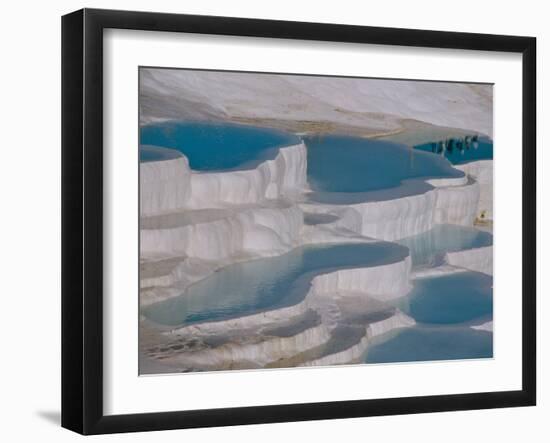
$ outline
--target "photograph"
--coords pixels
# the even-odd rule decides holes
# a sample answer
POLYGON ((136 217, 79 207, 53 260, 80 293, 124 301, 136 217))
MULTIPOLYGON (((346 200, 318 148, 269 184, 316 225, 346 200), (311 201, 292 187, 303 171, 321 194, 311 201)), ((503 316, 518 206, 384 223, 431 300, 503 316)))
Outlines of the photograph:
POLYGON ((486 359, 493 359, 493 84, 412 79, 376 78, 191 69, 156 66, 139 66, 139 138, 139 260, 139 375, 156 375, 212 371, 249 370, 486 359))
POLYGON ((31 1, 5 3, 2 28, 2 103, 5 140, 1 166, 4 312, 0 342, 3 357, 0 397, 3 415, 0 442, 110 443, 180 443, 186 439, 204 443, 331 443, 358 437, 385 443, 550 442, 550 385, 544 378, 550 371, 550 325, 543 313, 549 310, 550 264, 550 177, 550 160, 541 141, 550 120, 550 87, 540 87, 550 76, 550 25, 542 3, 531 0, 515 5, 465 0, 452 9, 435 0, 380 2, 219 1, 31 1))

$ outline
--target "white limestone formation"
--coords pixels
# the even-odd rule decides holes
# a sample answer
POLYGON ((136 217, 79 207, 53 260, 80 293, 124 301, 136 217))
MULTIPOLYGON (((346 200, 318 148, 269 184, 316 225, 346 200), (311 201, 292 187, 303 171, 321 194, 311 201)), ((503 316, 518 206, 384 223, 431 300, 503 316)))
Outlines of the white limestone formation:
POLYGON ((255 314, 245 315, 225 320, 213 321, 198 323, 174 328, 164 334, 175 335, 193 335, 227 333, 227 331, 242 329, 256 328, 271 324, 288 320, 288 319, 302 315, 310 308, 313 301, 309 293, 302 301, 294 305, 277 309, 263 311, 255 314))
POLYGON ((300 244, 300 235, 303 222, 303 213, 297 206, 289 206, 281 208, 259 208, 245 209, 211 221, 185 224, 164 229, 141 229, 140 234, 141 257, 165 256, 198 258, 205 260, 226 260, 232 257, 238 259, 244 256, 251 257, 264 257, 283 253, 300 244))
POLYGON ((410 291, 411 287, 409 278, 411 266, 410 255, 403 260, 379 266, 349 269, 343 269, 323 274, 313 278, 311 291, 317 295, 332 293, 338 293, 342 294, 351 293, 364 293, 375 299, 385 301, 401 297, 410 291))
POLYGON ((481 219, 493 219, 493 160, 480 160, 467 163, 463 165, 454 166, 464 172, 476 180, 479 184, 480 190, 480 194, 477 212, 477 217, 481 219))
MULTIPOLYGON (((492 219, 492 161, 474 162, 460 167, 465 177, 429 180, 417 194, 350 204, 328 204, 306 200, 304 196, 307 189, 307 154, 305 144, 281 148, 274 160, 266 160, 253 169, 203 173, 191 170, 186 157, 140 164, 140 200, 141 210, 140 255, 142 261, 140 302, 142 306, 182 294, 188 286, 207 277, 218 269, 233 263, 281 254, 306 244, 368 242, 379 240, 393 241, 425 232, 442 223, 471 226, 480 214, 492 219), (308 224, 304 222, 304 211, 313 216, 308 224)), ((492 275, 493 251, 491 246, 445 254, 445 265, 430 269, 416 269, 411 276, 411 256, 383 260, 370 267, 331 269, 312 275, 303 276, 306 282, 303 299, 293 305, 228 319, 180 326, 158 332, 164 340, 183 341, 195 337, 205 340, 201 348, 172 353, 161 360, 169 366, 194 369, 224 369, 254 367, 276 364, 278 360, 292 359, 295 365, 309 366, 343 364, 361 361, 373 339, 401 328, 413 326, 415 321, 400 311, 382 320, 365 324, 364 336, 358 335, 345 347, 325 353, 319 350, 329 343, 341 320, 340 303, 349 302, 371 303, 373 311, 410 292, 411 278, 472 270, 492 275), (270 328, 299 318, 313 311, 321 320, 289 334, 269 333, 270 328), (207 342, 221 337, 221 342, 213 345, 207 342)), ((488 323, 471 328, 492 331, 488 323)), ((415 185, 413 180, 403 185, 415 185)))
POLYGON ((410 327, 416 324, 415 320, 398 310, 394 315, 384 320, 377 322, 370 323, 366 328, 365 334, 358 342, 343 350, 325 355, 316 359, 304 362, 299 366, 324 366, 355 363, 362 361, 369 346, 374 338, 402 328, 410 327))
POLYGON ((401 311, 397 311, 395 315, 381 321, 369 324, 367 328, 367 333, 369 340, 397 329, 414 326, 416 322, 413 318, 407 315, 401 311))
POLYGON ((187 158, 182 156, 178 158, 169 160, 154 162, 144 162, 140 163, 140 212, 141 216, 145 216, 174 211, 186 207, 191 194, 191 172, 187 158))
POLYGON ((172 329, 168 334, 188 335, 193 334, 213 334, 236 329, 245 329, 264 325, 302 315, 309 309, 318 310, 320 305, 326 303, 323 299, 326 295, 335 294, 344 295, 348 293, 354 294, 363 293, 376 300, 387 301, 403 296, 412 288, 409 279, 411 264, 410 256, 406 256, 404 259, 382 265, 362 268, 343 269, 312 276, 308 291, 303 300, 293 305, 252 314, 226 320, 206 322, 184 326, 172 329))
POLYGON ((328 214, 336 216, 338 220, 325 225, 325 229, 329 226, 347 230, 363 236, 389 241, 393 241, 425 232, 431 229, 438 223, 445 223, 472 226, 475 221, 479 197, 479 185, 473 180, 468 181, 464 178, 452 179, 430 180, 430 184, 438 187, 419 194, 387 200, 342 205, 307 202, 300 206, 306 211, 321 214, 328 214))
POLYGON ((306 186, 307 153, 305 145, 301 143, 296 145, 281 148, 274 159, 262 162, 256 168, 217 172, 199 172, 190 170, 187 158, 183 156, 175 159, 153 162, 140 163, 140 216, 149 216, 187 209, 219 208, 228 205, 258 204, 268 199, 275 199, 298 192, 306 186))
POLYGON ((471 329, 478 330, 482 331, 493 332, 493 320, 489 321, 479 325, 475 325, 471 326, 471 329))
POLYGON ((320 324, 293 335, 288 336, 252 335, 242 341, 230 341, 223 345, 196 351, 181 353, 165 360, 170 364, 178 363, 188 368, 202 368, 214 367, 221 368, 239 362, 249 363, 255 366, 261 366, 278 359, 288 358, 326 342, 331 335, 324 324, 320 324))
POLYGON ((462 186, 450 186, 437 188, 437 200, 435 208, 434 223, 439 224, 454 224, 468 226, 472 226, 476 218, 480 193, 477 181, 472 181, 467 184, 462 186))
POLYGON ((418 278, 438 277, 453 274, 466 272, 467 270, 463 268, 452 266, 448 264, 444 264, 436 267, 431 267, 427 266, 418 268, 411 272, 411 280, 420 279, 418 278))
POLYGON ((412 120, 453 128, 460 128, 493 136, 492 113, 493 97, 492 86, 454 83, 371 79, 337 78, 271 74, 259 74, 145 68, 140 70, 141 122, 175 119, 213 119, 235 121, 249 120, 284 121, 305 121, 345 125, 362 128, 371 132, 397 132, 408 126, 412 120))
POLYGON ((298 366, 326 366, 346 364, 355 363, 359 361, 366 351, 368 344, 368 338, 366 334, 359 341, 348 348, 341 351, 325 355, 316 359, 306 361, 298 366))
POLYGON ((453 252, 447 252, 445 256, 445 261, 451 265, 486 274, 492 276, 493 272, 493 246, 484 247, 453 252))

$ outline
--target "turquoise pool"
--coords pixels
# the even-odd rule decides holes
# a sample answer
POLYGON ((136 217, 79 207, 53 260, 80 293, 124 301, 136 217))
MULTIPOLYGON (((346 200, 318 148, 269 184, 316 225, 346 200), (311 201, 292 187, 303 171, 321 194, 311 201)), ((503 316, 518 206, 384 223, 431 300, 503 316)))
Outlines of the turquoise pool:
POLYGON ((157 146, 174 150, 183 154, 188 158, 191 169, 199 171, 217 171, 254 168, 263 161, 275 158, 279 148, 290 145, 300 143, 300 138, 292 134, 272 129, 252 126, 211 122, 168 122, 156 124, 147 125, 140 128, 140 144, 157 146))
POLYGON ((441 324, 455 324, 468 322, 480 318, 487 318, 491 316, 493 307, 492 292, 493 278, 485 274, 474 272, 461 272, 442 276, 416 279, 412 290, 403 301, 400 306, 402 310, 415 319, 418 323, 441 324))
POLYGON ((365 358, 365 363, 381 363, 483 358, 491 358, 493 354, 493 332, 472 330, 469 325, 479 324, 492 319, 493 306, 492 293, 492 277, 472 271, 442 276, 415 280, 413 290, 399 302, 399 308, 415 319, 418 324, 414 327, 401 329, 377 339, 369 349, 365 358))
POLYGON ((335 135, 304 137, 308 150, 308 181, 313 191, 310 197, 313 201, 324 203, 342 204, 366 201, 385 200, 424 192, 433 188, 421 180, 432 178, 457 178, 465 176, 462 172, 457 170, 443 157, 419 150, 415 150, 397 143, 354 137, 335 135))
POLYGON ((489 233, 471 227, 446 224, 436 225, 433 229, 421 234, 403 239, 398 241, 398 243, 410 249, 412 262, 413 267, 418 266, 437 266, 443 264, 443 258, 446 252, 463 250, 493 245, 493 236, 489 233))
MULTIPOLYGON (((293 305, 301 301, 307 293, 311 280, 317 275, 339 269, 374 266, 401 260, 410 252, 413 267, 441 265, 445 252, 487 246, 493 243, 492 235, 472 228, 440 224, 430 231, 392 243, 344 244, 300 247, 280 256, 229 265, 191 286, 182 295, 139 309, 142 315, 159 325, 178 326, 210 321, 220 321, 293 305)), ((431 178, 457 178, 465 175, 450 165, 492 157, 492 141, 479 138, 477 148, 461 149, 454 147, 440 155, 433 153, 433 145, 418 146, 413 149, 397 143, 353 137, 331 135, 320 137, 305 137, 308 159, 308 181, 313 192, 308 196, 313 202, 342 204, 391 199, 419 193, 434 189, 423 180, 431 178)), ((398 331, 371 347, 366 358, 367 363, 393 362, 492 357, 492 332, 471 330, 468 325, 481 319, 491 319, 493 310, 492 277, 474 272, 473 271, 415 280, 413 290, 399 302, 399 307, 418 322, 417 326, 398 331)), ((261 162, 275 157, 279 148, 300 142, 300 137, 280 131, 243 125, 197 122, 172 122, 143 126, 140 131, 140 162, 169 160, 184 155, 189 159, 191 168, 197 171, 221 171, 254 168, 261 162)), ((303 216, 307 225, 317 225, 334 222, 336 216, 310 213, 303 216)))
POLYGON ((466 327, 439 327, 417 326, 396 332, 390 339, 372 346, 368 350, 365 361, 367 363, 387 363, 423 361, 487 358, 493 358, 493 334, 490 332, 474 330, 466 327))
POLYGON ((215 321, 228 319, 295 304, 302 300, 308 291, 312 278, 319 274, 338 269, 374 266, 399 261, 408 255, 408 250, 404 247, 393 243, 377 242, 368 244, 346 244, 299 247, 284 255, 256 260, 230 265, 189 287, 183 295, 141 309, 141 314, 158 324, 167 325, 178 325, 189 324, 205 321, 215 321))

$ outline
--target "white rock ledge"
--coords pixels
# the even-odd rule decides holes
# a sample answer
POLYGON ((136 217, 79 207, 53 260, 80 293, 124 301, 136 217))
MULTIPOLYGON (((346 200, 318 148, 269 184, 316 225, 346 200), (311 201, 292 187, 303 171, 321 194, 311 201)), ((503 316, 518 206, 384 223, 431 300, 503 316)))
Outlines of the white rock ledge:
POLYGON ((448 264, 493 276, 493 246, 488 246, 484 247, 466 250, 454 252, 447 252, 445 256, 445 260, 448 264))
POLYGON ((416 321, 411 317, 407 315, 401 311, 397 311, 396 314, 384 320, 375 323, 371 323, 367 328, 367 334, 369 339, 383 335, 394 330, 406 327, 410 327, 416 325, 416 321))
POLYGON ((287 193, 295 193, 304 188, 307 180, 307 152, 304 143, 280 148, 275 159, 263 161, 254 169, 235 170, 223 172, 199 172, 190 170, 187 158, 183 156, 177 159, 154 162, 145 162, 140 164, 140 216, 147 216, 171 212, 183 209, 197 209, 222 207, 228 204, 250 204, 259 203, 266 199, 278 199, 287 193))
POLYGON ((475 325, 471 326, 471 329, 489 332, 493 332, 493 320, 489 321, 479 325, 475 325))
POLYGON ((364 268, 343 269, 317 276, 313 279, 312 284, 311 292, 317 295, 321 295, 329 293, 364 293, 375 299, 382 301, 386 301, 398 298, 408 293, 411 289, 410 281, 411 259, 409 255, 403 260, 384 265, 364 268))
POLYGON ((477 210, 477 216, 481 218, 481 215, 484 214, 486 219, 493 219, 493 160, 480 160, 460 165, 456 165, 455 168, 459 169, 475 179, 479 183, 480 189, 480 195, 477 210))
POLYGON ((330 333, 322 323, 295 335, 284 337, 270 337, 252 339, 250 343, 231 343, 197 352, 187 352, 169 359, 168 363, 172 364, 176 363, 188 367, 204 368, 209 367, 223 367, 229 363, 242 362, 252 362, 256 365, 262 366, 274 360, 292 357, 298 353, 326 342, 330 337, 330 333))
POLYGON ((444 276, 452 274, 467 272, 467 269, 459 267, 452 266, 448 264, 444 264, 436 267, 428 267, 430 266, 415 268, 411 273, 411 279, 415 279, 444 276))
POLYGON ((278 309, 273 309, 226 320, 208 322, 208 321, 175 328, 166 333, 186 335, 195 333, 200 334, 212 334, 235 329, 245 329, 285 320, 303 314, 309 309, 317 310, 321 304, 325 303, 324 299, 327 294, 363 293, 373 299, 383 301, 395 300, 411 290, 410 278, 411 260, 409 255, 401 260, 387 264, 365 268, 343 269, 318 275, 313 278, 308 291, 303 300, 296 304, 278 309))
POLYGON ((357 343, 344 350, 334 353, 312 360, 303 363, 299 365, 304 367, 311 366, 325 366, 338 365, 358 362, 364 354, 368 345, 368 339, 367 334, 357 343))
POLYGON ((166 229, 140 229, 140 248, 142 257, 169 256, 180 256, 196 258, 207 260, 223 260, 240 255, 247 254, 252 257, 262 257, 284 253, 299 244, 301 229, 303 225, 303 213, 296 205, 278 208, 253 208, 234 213, 216 220, 202 222, 166 229))
MULTIPOLYGON (((471 226, 480 213, 492 219, 492 161, 480 161, 458 166, 466 175, 458 178, 425 180, 434 188, 426 187, 418 194, 385 200, 342 205, 310 202, 297 204, 298 196, 307 189, 307 152, 304 143, 280 148, 274 160, 266 160, 253 169, 206 173, 191 170, 186 157, 140 164, 140 202, 142 220, 148 219, 140 231, 140 255, 145 264, 151 265, 140 283, 143 289, 139 300, 143 305, 182 293, 188 285, 205 278, 217 269, 235 262, 282 254, 304 244, 334 242, 369 242, 373 239, 392 241, 426 232, 441 223, 471 226), (304 211, 313 214, 331 215, 318 223, 304 224, 304 211)), ((293 305, 214 322, 205 322, 172 328, 158 328, 165 338, 183 339, 187 336, 223 336, 229 331, 256 331, 250 337, 210 348, 171 356, 167 363, 194 368, 224 368, 228 365, 253 363, 259 366, 281 359, 287 359, 327 342, 341 319, 338 302, 349 303, 353 296, 363 303, 386 303, 406 295, 411 289, 411 279, 430 272, 437 274, 471 270, 492 275, 494 249, 490 246, 445 254, 445 266, 430 270, 417 270, 411 276, 411 257, 407 256, 396 261, 369 267, 342 269, 333 268, 308 278, 303 300, 293 305), (321 322, 290 336, 261 336, 265 328, 303 315, 312 309, 321 317, 321 322)), ((309 361, 301 361, 297 364, 309 366, 342 364, 361 361, 372 339, 397 329, 415 325, 415 320, 398 310, 390 318, 366 324, 363 338, 360 334, 345 345, 350 347, 327 355, 318 354, 309 361)), ((473 329, 492 330, 492 322, 473 327, 473 329)))
POLYGON ((367 202, 347 205, 312 203, 305 203, 301 205, 304 211, 321 214, 329 214, 337 216, 338 220, 326 225, 348 230, 363 236, 389 241, 393 241, 425 232, 431 229, 438 223, 444 223, 471 226, 475 221, 479 197, 479 186, 474 180, 464 181, 464 178, 454 179, 431 180, 431 184, 441 186, 420 194, 387 200, 367 202))
POLYGON ((435 209, 434 222, 437 224, 454 224, 466 226, 472 226, 475 220, 477 211, 480 193, 480 189, 478 184, 475 180, 471 180, 466 184, 462 186, 449 186, 436 189, 437 195, 437 201, 435 209))
POLYGON ((140 163, 140 175, 139 179, 140 187, 140 215, 145 216, 174 211, 185 207, 191 195, 191 172, 187 158, 183 156, 175 159, 155 162, 144 162, 140 163))
POLYGON ((399 329, 413 326, 416 324, 415 320, 398 310, 393 316, 381 321, 372 323, 367 326, 364 337, 357 343, 344 350, 321 357, 317 359, 305 362, 299 366, 324 366, 346 364, 354 363, 362 361, 373 338, 399 329))

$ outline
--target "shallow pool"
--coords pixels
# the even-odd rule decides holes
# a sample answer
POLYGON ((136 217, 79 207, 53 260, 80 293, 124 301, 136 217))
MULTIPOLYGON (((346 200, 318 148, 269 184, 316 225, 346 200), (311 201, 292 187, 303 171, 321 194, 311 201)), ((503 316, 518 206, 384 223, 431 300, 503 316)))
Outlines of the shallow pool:
POLYGON ((346 244, 299 247, 283 255, 230 265, 189 287, 182 295, 141 309, 141 314, 154 322, 165 325, 176 325, 189 324, 204 321, 215 321, 228 319, 295 304, 302 300, 308 291, 312 278, 319 274, 338 269, 374 266, 399 261, 408 255, 408 249, 395 243, 377 242, 368 244, 346 244))
POLYGON ((493 278, 487 275, 474 272, 463 272, 443 276, 417 279, 413 281, 414 286, 411 292, 398 302, 398 307, 418 322, 414 327, 397 330, 376 338, 368 350, 365 363, 380 363, 483 358, 491 358, 493 354, 493 333, 488 331, 474 330, 470 326, 492 320, 493 306, 492 290, 493 278))
POLYGON ((456 251, 489 246, 493 244, 493 236, 489 233, 471 227, 446 224, 437 225, 432 229, 424 233, 397 241, 400 244, 409 248, 411 253, 412 266, 437 266, 443 264, 443 258, 446 252, 456 251))
POLYGON ((492 293, 493 278, 485 274, 474 272, 461 272, 442 276, 416 279, 412 290, 401 303, 400 308, 419 323, 440 324, 455 324, 468 322, 483 317, 489 319, 492 315, 493 304, 492 293))
POLYGON ((467 327, 457 327, 433 328, 422 326, 418 326, 396 332, 390 339, 376 344, 369 348, 365 359, 365 363, 382 363, 462 359, 491 358, 493 354, 493 336, 492 332, 474 330, 467 327))
POLYGON ((272 129, 252 126, 225 123, 205 122, 167 122, 147 125, 140 128, 140 145, 152 145, 171 149, 181 152, 188 158, 191 169, 199 171, 216 171, 254 168, 262 161, 275 158, 278 148, 299 143, 299 137, 289 133, 272 129))
POLYGON ((381 200, 406 196, 427 191, 433 187, 419 180, 411 184, 411 179, 448 178, 456 178, 465 176, 462 172, 457 170, 443 157, 419 150, 415 150, 397 143, 354 137, 335 135, 304 137, 308 150, 308 181, 313 191, 311 195, 312 200, 325 203, 352 203, 360 201, 381 200))

